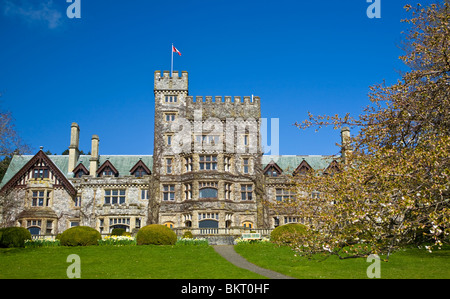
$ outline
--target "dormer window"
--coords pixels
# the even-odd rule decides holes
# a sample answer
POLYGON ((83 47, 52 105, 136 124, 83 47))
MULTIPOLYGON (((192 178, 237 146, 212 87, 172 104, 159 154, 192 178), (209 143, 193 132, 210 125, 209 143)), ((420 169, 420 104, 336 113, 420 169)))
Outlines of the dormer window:
POLYGON ((108 159, 97 171, 97 175, 98 177, 109 176, 114 176, 116 177, 120 174, 108 159))
POLYGON ((302 175, 306 175, 308 171, 312 169, 310 165, 304 160, 303 160, 293 173, 294 176, 299 174, 302 175))
POLYGON ((152 173, 142 160, 139 160, 133 167, 130 171, 130 174, 136 177, 142 177, 146 175, 150 175, 152 173))
POLYGON ((89 175, 89 171, 86 168, 81 162, 74 170, 73 168, 74 177, 76 178, 80 178, 84 175, 89 175))
POLYGON ((277 177, 281 175, 282 173, 282 169, 273 161, 271 161, 265 168, 263 172, 264 172, 264 175, 271 177, 277 177))

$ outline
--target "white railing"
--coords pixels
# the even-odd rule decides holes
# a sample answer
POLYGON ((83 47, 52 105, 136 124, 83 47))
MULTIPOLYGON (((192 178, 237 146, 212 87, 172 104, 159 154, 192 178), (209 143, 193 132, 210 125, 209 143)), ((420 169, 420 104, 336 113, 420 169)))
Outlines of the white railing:
POLYGON ((272 230, 273 229, 260 229, 240 228, 175 228, 174 230, 178 236, 182 236, 186 231, 190 231, 194 236, 215 235, 234 235, 239 236, 245 233, 255 232, 261 234, 261 236, 269 236, 272 230))

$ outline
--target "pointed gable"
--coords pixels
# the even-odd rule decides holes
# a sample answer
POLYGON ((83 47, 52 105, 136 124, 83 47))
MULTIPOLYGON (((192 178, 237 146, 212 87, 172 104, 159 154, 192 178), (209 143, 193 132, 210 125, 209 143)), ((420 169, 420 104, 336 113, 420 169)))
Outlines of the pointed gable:
POLYGON ((78 178, 82 176, 83 175, 89 175, 89 172, 85 166, 81 163, 79 163, 73 170, 74 177, 78 178))
POLYGON ((30 179, 50 179, 55 186, 60 186, 64 187, 71 196, 75 196, 77 192, 73 185, 70 183, 61 171, 41 149, 37 154, 30 159, 20 170, 16 172, 14 176, 4 185, 0 191, 1 194, 8 191, 16 186, 25 186, 30 179))
POLYGON ((303 160, 294 171, 293 174, 294 176, 300 174, 304 174, 308 171, 312 169, 312 167, 308 164, 309 163, 305 161, 307 160, 303 160))
POLYGON ((282 173, 283 172, 281 168, 272 160, 271 160, 264 169, 263 171, 264 175, 270 176, 271 177, 280 176, 282 173))
POLYGON ((333 160, 325 170, 324 173, 326 175, 331 175, 335 173, 340 171, 339 163, 335 160, 333 160))
POLYGON ((112 163, 108 160, 106 160, 100 167, 97 171, 97 176, 100 177, 104 176, 105 175, 111 175, 117 177, 119 174, 118 170, 116 169, 112 163))
POLYGON ((130 170, 130 174, 137 177, 141 177, 144 175, 150 175, 151 173, 150 169, 146 166, 144 162, 140 159, 130 170))

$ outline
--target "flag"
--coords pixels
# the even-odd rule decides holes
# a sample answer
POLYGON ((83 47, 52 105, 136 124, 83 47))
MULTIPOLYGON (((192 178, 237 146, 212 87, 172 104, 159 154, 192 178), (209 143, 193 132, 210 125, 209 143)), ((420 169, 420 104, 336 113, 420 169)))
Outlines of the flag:
POLYGON ((181 56, 181 54, 172 44, 172 52, 178 53, 179 56, 181 56))

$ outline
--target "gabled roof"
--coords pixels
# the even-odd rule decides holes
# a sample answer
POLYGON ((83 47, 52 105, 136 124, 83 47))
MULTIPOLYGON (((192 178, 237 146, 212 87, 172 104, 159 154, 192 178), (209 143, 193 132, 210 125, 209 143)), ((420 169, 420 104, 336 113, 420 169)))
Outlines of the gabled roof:
MULTIPOLYGON (((0 194, 1 193, 5 192, 14 187, 21 178, 34 167, 34 165, 42 161, 50 169, 70 195, 75 196, 77 192, 71 182, 69 182, 64 174, 54 162, 41 150, 37 154, 31 157, 21 168, 16 171, 8 181, 5 181, 6 173, 4 179, 5 183, 0 190, 0 194)), ((10 169, 9 167, 7 173, 10 169)), ((14 160, 14 156, 12 162, 14 160)))
POLYGON ((267 174, 265 173, 272 167, 276 169, 278 173, 278 174, 282 174, 283 172, 283 170, 272 160, 271 160, 264 169, 263 172, 263 174, 267 174))
POLYGON ((304 160, 303 160, 294 171, 293 174, 294 175, 296 175, 303 172, 303 170, 309 171, 308 170, 312 169, 312 167, 304 160))
MULTIPOLYGON (((100 155, 99 160, 99 164, 102 165, 107 159, 111 162, 121 175, 130 175, 129 170, 140 160, 147 165, 149 169, 152 169, 153 163, 153 155, 100 155)), ((35 155, 14 155, 0 184, 0 188, 7 184, 35 155)), ((68 171, 68 163, 69 155, 48 155, 47 158, 52 161, 61 172, 67 179, 73 179, 73 173, 68 171)), ((80 155, 76 165, 80 165, 80 162, 88 171, 90 166, 90 155, 80 155)))
POLYGON ((118 171, 114 166, 109 160, 106 160, 99 168, 97 171, 97 175, 102 173, 103 170, 107 167, 108 167, 114 172, 116 176, 120 174, 119 173, 118 171))
POLYGON ((272 161, 278 165, 282 169, 284 174, 292 174, 298 168, 300 164, 304 161, 314 170, 325 170, 330 164, 333 160, 337 159, 337 156, 313 155, 262 155, 262 165, 263 169, 272 161))
POLYGON ((73 170, 74 175, 75 174, 79 171, 82 170, 85 174, 89 174, 89 170, 80 162, 73 170))
POLYGON ((130 174, 133 174, 138 168, 139 167, 143 167, 144 170, 149 174, 151 174, 151 170, 146 166, 144 162, 140 159, 130 170, 130 174))

